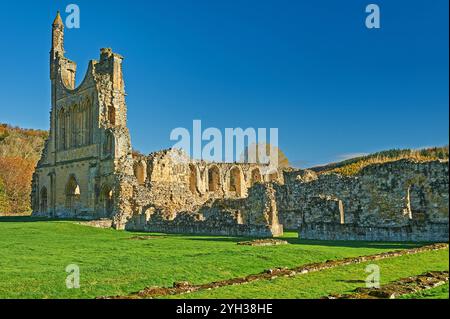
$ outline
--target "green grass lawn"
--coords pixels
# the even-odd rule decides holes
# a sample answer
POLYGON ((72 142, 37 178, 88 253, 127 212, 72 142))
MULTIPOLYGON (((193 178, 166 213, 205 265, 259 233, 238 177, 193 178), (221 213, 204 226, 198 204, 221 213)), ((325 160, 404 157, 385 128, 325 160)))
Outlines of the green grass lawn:
POLYGON ((401 299, 449 299, 449 285, 447 282, 447 284, 430 289, 426 290, 416 293, 402 296, 401 299))
MULTIPOLYGON (((26 217, 20 218, 0 217, 0 298, 91 298, 104 295, 124 295, 153 285, 162 286, 171 286, 174 281, 189 281, 197 284, 257 273, 269 268, 280 267, 292 267, 307 263, 371 254, 398 249, 411 248, 418 244, 389 243, 305 241, 296 238, 296 233, 287 233, 285 237, 291 244, 268 247, 236 246, 236 242, 247 239, 215 236, 173 235, 154 234, 157 238, 145 240, 129 240, 139 233, 94 228, 67 221, 41 221, 26 217), (67 289, 65 285, 66 274, 65 269, 68 264, 77 264, 81 269, 80 289, 67 289)), ((322 282, 316 281, 315 286, 321 286, 322 282)))
POLYGON ((421 274, 425 272, 433 270, 440 271, 449 269, 449 255, 448 250, 433 251, 410 255, 406 255, 377 261, 345 266, 297 276, 292 278, 278 278, 273 280, 257 281, 245 285, 229 286, 207 291, 207 290, 179 296, 171 296, 171 298, 290 298, 300 298, 305 299, 320 298, 335 293, 351 293, 356 287, 365 287, 365 278, 370 274, 365 272, 365 269, 368 264, 376 264, 380 270, 380 284, 382 285, 408 276, 421 274))

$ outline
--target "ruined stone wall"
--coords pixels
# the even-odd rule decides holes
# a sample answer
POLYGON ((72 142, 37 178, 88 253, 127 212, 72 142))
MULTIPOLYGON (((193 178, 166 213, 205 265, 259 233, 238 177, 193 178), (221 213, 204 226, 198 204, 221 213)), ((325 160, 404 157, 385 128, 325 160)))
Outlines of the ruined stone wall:
MULTIPOLYGON (((425 225, 448 225, 448 162, 435 161, 423 162, 417 162, 410 160, 401 160, 393 162, 372 165, 365 168, 356 176, 346 177, 335 174, 327 174, 318 176, 311 172, 290 172, 285 178, 286 184, 279 187, 277 200, 279 211, 280 221, 286 229, 308 229, 302 233, 310 238, 333 238, 330 232, 323 230, 330 225, 352 225, 357 228, 346 227, 338 228, 329 227, 333 230, 340 229, 362 229, 358 227, 410 229, 412 224, 424 226, 423 228, 413 227, 416 231, 439 228, 439 226, 425 227, 425 225), (328 226, 314 228, 317 234, 313 236, 311 228, 300 228, 304 225, 314 226, 324 224, 328 226)), ((416 234, 417 238, 428 235, 416 234)), ((380 230, 380 237, 386 233, 380 230)), ((430 239, 435 236, 429 233, 430 239)), ((359 238, 355 231, 355 239, 359 238)))
POLYGON ((438 224, 432 223, 411 223, 410 225, 395 227, 379 227, 361 226, 350 224, 322 223, 316 223, 312 224, 302 224, 299 230, 299 238, 319 240, 348 240, 371 241, 400 241, 413 242, 447 242, 449 238, 449 229, 448 224, 442 223, 438 224))
POLYGON ((33 215, 66 218, 91 218, 112 217, 121 210, 130 213, 119 201, 129 195, 120 184, 120 174, 133 175, 130 138, 126 123, 126 113, 125 94, 122 73, 122 57, 108 49, 101 49, 99 61, 94 60, 90 61, 85 77, 78 87, 75 86, 76 63, 66 58, 63 44, 64 27, 58 14, 52 26, 52 48, 50 54, 50 64, 51 96, 52 105, 50 115, 50 132, 40 159, 33 175, 31 200, 33 209, 33 215))
POLYGON ((406 160, 368 166, 355 176, 345 177, 334 174, 316 175, 313 171, 288 169, 271 172, 266 165, 235 163, 213 163, 189 159, 182 151, 170 149, 144 155, 132 156, 130 135, 127 126, 124 82, 122 72, 122 57, 108 48, 101 49, 99 61, 91 60, 85 76, 79 87, 75 86, 76 63, 64 57, 64 28, 59 14, 52 25, 52 48, 50 53, 51 107, 49 136, 33 176, 31 197, 34 215, 52 217, 111 218, 114 228, 150 231, 256 236, 280 236, 284 229, 300 229, 300 235, 309 238, 381 239, 385 240, 402 238, 407 240, 443 238, 449 235, 442 230, 448 225, 448 163, 436 161, 422 163, 406 160))
POLYGON ((142 214, 134 214, 127 223, 125 228, 129 230, 175 233, 208 234, 216 235, 247 236, 266 237, 281 236, 283 233, 283 227, 278 222, 277 211, 275 199, 275 190, 271 184, 257 184, 251 188, 247 198, 222 199, 211 200, 198 210, 194 212, 183 211, 176 214, 167 213, 163 208, 150 207, 142 214))
POLYGON ((139 185, 135 194, 137 205, 144 208, 149 205, 160 206, 173 213, 181 211, 195 211, 208 201, 216 199, 230 198, 234 199, 247 197, 249 188, 255 184, 271 181, 282 182, 284 176, 281 172, 277 174, 265 175, 264 165, 245 163, 210 163, 203 161, 191 160, 182 150, 170 149, 153 153, 147 156, 138 156, 134 157, 133 171, 139 185))
POLYGON ((125 94, 122 66, 123 57, 106 48, 100 49, 100 59, 90 61, 85 77, 77 88, 75 84, 76 63, 65 57, 64 44, 64 27, 59 13, 52 24, 52 46, 50 54, 51 106, 49 136, 33 176, 32 195, 33 215, 63 218, 110 218, 114 228, 157 229, 179 232, 195 232, 225 234, 260 234, 264 236, 283 233, 276 216, 275 196, 272 190, 256 188, 246 200, 249 188, 259 183, 274 181, 282 183, 283 179, 281 172, 264 173, 267 167, 255 164, 213 163, 191 160, 183 152, 176 150, 165 150, 145 156, 132 156, 130 136, 127 125, 125 94))

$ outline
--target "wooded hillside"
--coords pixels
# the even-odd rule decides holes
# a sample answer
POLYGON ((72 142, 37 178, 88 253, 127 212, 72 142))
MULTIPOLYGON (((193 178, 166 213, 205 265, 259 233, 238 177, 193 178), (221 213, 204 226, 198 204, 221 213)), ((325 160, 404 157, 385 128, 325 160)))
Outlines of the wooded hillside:
POLYGON ((0 123, 0 214, 22 214, 31 212, 30 202, 31 180, 34 168, 40 156, 45 141, 49 132, 41 130, 24 129, 0 123))
POLYGON ((413 159, 419 161, 425 161, 441 159, 442 160, 449 160, 449 149, 448 145, 443 147, 435 147, 416 150, 410 149, 394 149, 375 153, 365 156, 353 158, 347 160, 318 167, 310 168, 318 173, 333 172, 349 176, 357 174, 360 170, 368 165, 400 160, 401 159, 413 159))

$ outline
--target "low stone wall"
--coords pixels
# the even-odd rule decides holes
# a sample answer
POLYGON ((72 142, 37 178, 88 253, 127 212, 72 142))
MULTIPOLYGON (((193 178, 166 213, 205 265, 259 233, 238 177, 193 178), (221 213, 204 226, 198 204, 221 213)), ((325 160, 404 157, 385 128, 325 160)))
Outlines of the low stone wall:
POLYGON ((410 225, 398 227, 383 227, 361 226, 350 224, 315 223, 313 224, 302 224, 299 229, 299 238, 303 239, 322 240, 350 240, 373 241, 386 241, 415 242, 419 241, 440 242, 449 242, 449 223, 443 223, 410 224, 410 225))
MULTIPOLYGON (((170 221, 166 221, 164 222, 150 223, 144 226, 143 230, 149 232, 173 233, 184 234, 199 234, 216 235, 244 237, 273 237, 277 235, 273 233, 273 229, 269 227, 243 224, 239 224, 216 227, 206 221, 199 221, 189 224, 176 224, 170 221)), ((277 231, 282 233, 282 225, 278 225, 281 229, 277 231)))
POLYGON ((98 220, 92 220, 88 221, 78 222, 78 224, 94 227, 99 228, 111 228, 112 226, 112 220, 110 219, 100 219, 98 220))
POLYGON ((137 215, 125 225, 127 230, 151 232, 190 234, 200 234, 232 236, 259 237, 269 237, 280 236, 284 233, 282 225, 258 225, 242 223, 242 219, 239 213, 235 212, 218 211, 214 212, 210 215, 204 215, 200 213, 184 212, 178 214, 174 219, 167 219, 163 211, 159 211, 152 214, 148 219, 143 215, 137 215))

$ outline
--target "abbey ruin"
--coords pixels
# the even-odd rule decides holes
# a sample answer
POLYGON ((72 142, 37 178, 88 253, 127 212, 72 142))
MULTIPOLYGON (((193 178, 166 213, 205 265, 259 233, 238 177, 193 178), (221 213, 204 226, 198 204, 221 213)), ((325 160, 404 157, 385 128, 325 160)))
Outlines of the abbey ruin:
POLYGON ((120 229, 174 233, 198 233, 224 235, 269 237, 283 235, 283 229, 298 229, 300 237, 314 239, 403 240, 448 241, 448 162, 437 161, 421 163, 407 160, 369 166, 355 177, 345 177, 335 174, 318 175, 312 171, 281 167, 269 173, 264 164, 248 163, 216 163, 190 159, 182 150, 172 149, 152 153, 146 156, 133 154, 127 123, 127 110, 122 69, 123 57, 108 48, 101 49, 99 60, 90 61, 86 75, 79 86, 75 85, 76 63, 64 56, 64 28, 59 12, 52 25, 52 47, 50 53, 51 104, 50 119, 50 134, 33 176, 31 197, 34 216, 57 218, 110 219, 113 228, 120 229))

